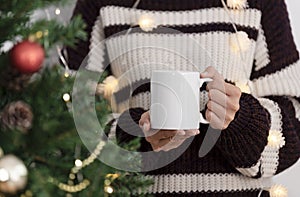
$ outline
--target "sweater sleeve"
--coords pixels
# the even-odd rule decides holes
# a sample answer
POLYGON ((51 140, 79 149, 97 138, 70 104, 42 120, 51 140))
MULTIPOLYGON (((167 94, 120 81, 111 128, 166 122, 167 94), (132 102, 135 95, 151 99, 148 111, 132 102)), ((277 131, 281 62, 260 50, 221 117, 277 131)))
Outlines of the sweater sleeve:
POLYGON ((252 177, 269 177, 281 172, 295 163, 300 156, 300 143, 299 139, 300 133, 300 117, 299 112, 300 106, 299 102, 300 90, 300 73, 299 56, 292 35, 287 9, 284 0, 277 0, 271 3, 267 1, 262 1, 262 13, 261 26, 256 45, 255 59, 251 76, 250 87, 252 95, 243 94, 240 101, 240 109, 234 121, 222 133, 217 145, 232 165, 244 175, 252 177))
POLYGON ((108 58, 104 41, 105 37, 104 29, 103 29, 101 17, 100 17, 99 13, 102 6, 101 1, 89 0, 77 0, 73 13, 73 17, 77 15, 81 15, 84 22, 85 22, 86 26, 85 30, 88 36, 86 40, 79 40, 79 41, 74 48, 67 47, 66 49, 67 53, 68 65, 70 69, 78 70, 81 67, 87 68, 87 69, 92 71, 101 72, 105 71, 111 74, 111 70, 107 60, 108 58))

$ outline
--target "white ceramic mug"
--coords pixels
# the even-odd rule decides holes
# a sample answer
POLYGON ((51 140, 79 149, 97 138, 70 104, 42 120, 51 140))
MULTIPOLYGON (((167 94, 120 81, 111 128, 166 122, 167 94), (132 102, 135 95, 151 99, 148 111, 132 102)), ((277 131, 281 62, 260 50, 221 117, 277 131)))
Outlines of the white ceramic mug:
POLYGON ((199 100, 200 98, 200 87, 206 82, 213 81, 209 78, 204 78, 200 79, 200 73, 198 72, 175 71, 161 70, 156 70, 152 71, 151 82, 151 103, 150 112, 151 128, 156 129, 177 130, 199 129, 199 123, 208 124, 210 123, 206 120, 205 120, 200 112, 199 100))

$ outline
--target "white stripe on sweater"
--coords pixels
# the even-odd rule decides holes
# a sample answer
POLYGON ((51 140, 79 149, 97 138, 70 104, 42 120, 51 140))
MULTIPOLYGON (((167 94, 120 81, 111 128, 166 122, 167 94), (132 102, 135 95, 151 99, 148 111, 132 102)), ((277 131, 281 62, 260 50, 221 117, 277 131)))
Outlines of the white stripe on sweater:
MULTIPOLYGON (((264 150, 261 156, 261 171, 262 177, 270 177, 274 175, 275 175, 279 162, 279 153, 280 147, 274 147, 267 145, 264 150)), ((269 99, 264 98, 260 98, 258 99, 260 103, 269 113, 271 117, 271 124, 270 131, 277 131, 281 133, 282 133, 282 123, 283 125, 282 119, 281 110, 277 103, 269 99)))
POLYGON ((87 65, 87 69, 98 72, 103 72, 103 68, 105 53, 105 47, 103 39, 104 40, 105 39, 104 30, 102 26, 102 23, 101 16, 99 15, 93 27, 91 34, 90 45, 89 47, 90 51, 88 55, 87 65))
POLYGON ((184 34, 154 34, 134 33, 127 36, 120 36, 107 39, 107 46, 109 57, 113 60, 111 64, 114 75, 118 78, 124 78, 124 85, 121 81, 120 88, 132 83, 146 78, 150 78, 151 70, 156 69, 183 70, 202 72, 206 67, 213 65, 225 78, 235 82, 238 81, 247 81, 251 73, 255 47, 255 43, 252 39, 249 50, 242 53, 246 61, 242 62, 239 54, 234 53, 231 49, 229 41, 231 32, 206 32, 208 33, 184 34))
POLYGON ((297 62, 273 74, 267 75, 263 77, 261 77, 251 82, 250 83, 251 91, 255 96, 260 97, 268 96, 273 95, 281 96, 286 95, 300 97, 300 68, 299 61, 297 61, 297 62))
POLYGON ((255 69, 257 71, 263 68, 269 64, 270 63, 269 52, 269 51, 267 47, 266 39, 264 33, 264 32, 261 26, 260 25, 259 32, 256 44, 255 57, 256 62, 254 63, 256 64, 255 69))
POLYGON ((224 8, 211 8, 195 10, 187 11, 152 11, 121 7, 117 6, 106 6, 102 8, 100 12, 103 19, 103 26, 118 25, 122 25, 126 24, 129 25, 133 24, 136 25, 138 21, 140 16, 146 14, 154 18, 157 25, 193 25, 197 24, 218 23, 234 23, 237 25, 245 26, 253 28, 258 29, 260 23, 261 17, 261 11, 256 9, 246 9, 242 11, 230 10, 230 16, 233 20, 232 22, 224 8))
POLYGON ((170 175, 164 175, 146 176, 153 179, 154 179, 154 185, 150 186, 147 193, 162 193, 173 192, 177 193, 182 192, 221 192, 242 191, 266 188, 271 186, 271 179, 267 178, 254 179, 244 176, 236 174, 174 174, 170 175))

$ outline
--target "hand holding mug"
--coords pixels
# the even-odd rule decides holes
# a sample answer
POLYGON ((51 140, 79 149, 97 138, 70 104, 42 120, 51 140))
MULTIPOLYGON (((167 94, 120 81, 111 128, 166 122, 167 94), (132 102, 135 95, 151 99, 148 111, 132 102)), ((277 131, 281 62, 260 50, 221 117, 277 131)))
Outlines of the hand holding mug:
POLYGON ((151 145, 154 151, 158 152, 159 151, 168 151, 172 149, 174 149, 178 147, 187 139, 200 133, 198 129, 188 130, 152 130, 151 127, 150 119, 150 115, 149 111, 146 111, 141 117, 139 124, 143 131, 146 137, 147 143, 148 141, 151 145))
POLYGON ((182 71, 162 70, 153 70, 151 78, 151 103, 150 110, 151 128, 157 130, 190 130, 199 129, 199 123, 208 124, 210 123, 204 118, 200 112, 200 89, 204 83, 212 81, 211 78, 199 78, 199 72, 182 71))
POLYGON ((202 78, 211 78, 214 80, 208 83, 207 88, 209 98, 209 102, 207 103, 206 118, 210 123, 213 128, 222 130, 226 129, 229 125, 234 119, 236 114, 240 107, 239 103, 241 95, 241 90, 237 87, 229 83, 226 83, 220 73, 213 67, 209 67, 199 76, 202 78))

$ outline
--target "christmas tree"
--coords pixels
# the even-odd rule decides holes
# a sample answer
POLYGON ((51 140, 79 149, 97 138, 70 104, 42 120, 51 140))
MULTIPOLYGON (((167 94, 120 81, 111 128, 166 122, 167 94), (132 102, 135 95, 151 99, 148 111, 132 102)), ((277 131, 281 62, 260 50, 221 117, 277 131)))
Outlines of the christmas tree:
MULTIPOLYGON (((63 3, 59 0, 2 0, 0 7, 0 47, 1 51, 0 58, 0 186, 0 196, 20 196, 24 197, 37 196, 41 197, 54 196, 142 196, 136 192, 141 191, 151 185, 152 181, 137 173, 131 173, 117 170, 100 162, 97 158, 103 150, 108 149, 105 139, 100 136, 96 141, 93 151, 88 151, 78 135, 72 114, 72 96, 84 93, 86 86, 73 91, 73 86, 76 74, 68 69, 67 65, 61 66, 58 60, 62 58, 62 63, 65 63, 62 55, 57 55, 57 63, 53 65, 46 62, 49 52, 59 46, 75 46, 77 39, 86 39, 85 26, 80 16, 75 16, 66 26, 53 19, 41 19, 32 23, 31 16, 34 11, 52 5, 59 6, 63 3), (4 46, 12 42, 12 47, 6 50, 4 46)), ((96 95, 94 106, 83 102, 81 110, 90 111, 92 106, 96 112, 99 122, 106 132, 110 130, 109 117, 110 110, 109 103, 100 95, 96 95)), ((135 140, 123 147, 133 151, 139 147, 139 140, 135 140)))

